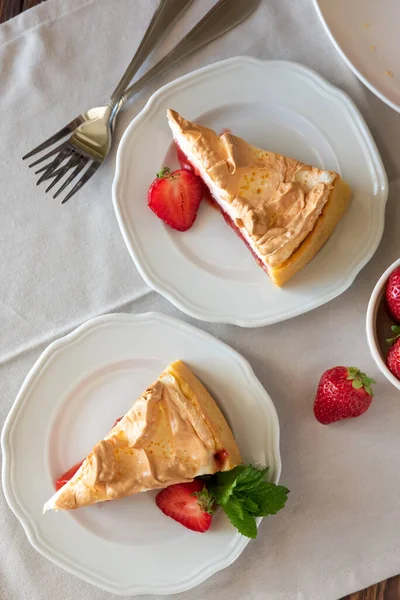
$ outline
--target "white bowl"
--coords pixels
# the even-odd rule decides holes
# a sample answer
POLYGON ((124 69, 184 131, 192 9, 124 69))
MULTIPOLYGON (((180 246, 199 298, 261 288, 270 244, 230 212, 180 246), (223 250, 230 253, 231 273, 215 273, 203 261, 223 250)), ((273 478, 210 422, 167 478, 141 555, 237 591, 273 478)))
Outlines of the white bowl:
POLYGON ((385 340, 392 336, 391 325, 395 324, 388 314, 385 308, 385 292, 386 284, 390 275, 396 268, 400 266, 400 259, 398 259, 382 275, 375 286, 370 298, 367 311, 366 328, 368 342, 373 358, 380 369, 385 376, 396 388, 400 390, 400 380, 393 375, 385 364, 385 358, 389 347, 385 340))

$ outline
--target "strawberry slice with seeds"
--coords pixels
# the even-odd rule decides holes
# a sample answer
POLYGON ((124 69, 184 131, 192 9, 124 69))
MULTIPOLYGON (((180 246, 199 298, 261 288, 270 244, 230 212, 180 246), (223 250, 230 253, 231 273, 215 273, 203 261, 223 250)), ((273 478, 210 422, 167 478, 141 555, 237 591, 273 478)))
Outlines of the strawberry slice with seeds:
POLYGON ((203 195, 203 183, 200 177, 187 169, 182 169, 171 172, 169 168, 165 168, 158 173, 156 178, 150 187, 148 193, 148 204, 152 211, 169 226, 179 231, 187 231, 193 224, 196 218, 198 209, 203 195))
POLYGON ((172 485, 159 492, 156 497, 156 504, 164 514, 170 517, 189 529, 198 532, 205 532, 210 528, 214 506, 214 502, 203 482, 195 479, 191 482, 172 485))

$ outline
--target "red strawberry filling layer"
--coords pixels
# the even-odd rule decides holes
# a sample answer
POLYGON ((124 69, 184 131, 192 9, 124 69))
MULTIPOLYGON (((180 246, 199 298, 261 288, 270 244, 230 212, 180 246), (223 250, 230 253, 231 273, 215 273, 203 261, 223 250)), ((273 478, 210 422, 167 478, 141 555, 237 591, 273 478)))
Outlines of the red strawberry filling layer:
POLYGON ((227 451, 228 450, 222 449, 215 453, 214 457, 217 463, 219 463, 221 466, 225 464, 229 456, 229 455, 227 451))
POLYGON ((254 258, 261 268, 268 274, 267 266, 259 257, 255 252, 234 221, 213 198, 210 192, 210 200, 213 204, 221 213, 225 221, 232 229, 240 239, 244 242, 254 258))
MULTIPOLYGON (((263 270, 268 274, 268 268, 264 261, 261 260, 242 233, 240 229, 233 220, 228 213, 226 213, 220 205, 216 201, 212 195, 210 190, 203 179, 205 194, 205 199, 214 207, 220 211, 225 221, 245 244, 250 251, 256 261, 263 270)), ((181 167, 192 171, 197 175, 201 177, 199 170, 195 169, 176 141, 175 142, 178 160, 181 167)))
POLYGON ((79 469, 81 466, 83 462, 83 460, 76 464, 64 473, 61 477, 57 479, 55 484, 56 490, 57 491, 67 483, 75 474, 79 469))
MULTIPOLYGON (((74 476, 81 466, 83 464, 84 460, 82 460, 66 471, 62 476, 57 479, 55 483, 56 491, 57 491, 67 483, 74 476)), ((116 427, 114 426, 124 417, 121 417, 116 419, 114 423, 112 428, 116 427)))

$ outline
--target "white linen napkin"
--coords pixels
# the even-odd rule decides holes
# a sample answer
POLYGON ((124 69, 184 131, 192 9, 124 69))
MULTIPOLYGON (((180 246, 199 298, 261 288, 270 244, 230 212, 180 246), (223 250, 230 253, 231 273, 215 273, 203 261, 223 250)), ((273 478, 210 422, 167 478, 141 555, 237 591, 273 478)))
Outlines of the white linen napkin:
MULTIPOLYGON (((157 87, 173 78, 214 61, 240 54, 295 60, 316 69, 322 76, 347 91, 362 111, 381 150, 390 181, 390 193, 384 239, 374 258, 343 296, 312 312, 282 324, 254 330, 195 322, 199 326, 226 341, 247 357, 276 404, 281 424, 283 469, 282 481, 292 490, 287 508, 276 517, 264 520, 257 540, 251 543, 234 565, 216 575, 196 589, 176 597, 187 600, 332 600, 400 572, 399 466, 400 397, 379 373, 369 354, 364 329, 365 312, 369 295, 378 276, 400 253, 398 227, 400 216, 400 117, 364 88, 338 56, 319 22, 311 0, 264 0, 256 12, 241 26, 183 62, 137 96, 122 112, 117 131, 118 137, 157 87), (319 375, 329 366, 354 363, 377 379, 376 398, 367 414, 360 419, 323 428, 312 415, 312 402, 319 375)), ((29 368, 49 341, 97 314, 113 311, 140 312, 154 308, 194 323, 145 285, 127 253, 110 203, 115 152, 88 185, 63 207, 40 189, 20 157, 84 109, 104 103, 134 53, 158 0, 50 0, 0 27, 0 236, 1 250, 0 273, 0 426, 4 419, 29 368)), ((110 596, 59 569, 32 549, 22 529, 0 493, 0 597, 5 600, 72 598, 79 600, 107 600, 110 596)), ((214 4, 211 0, 194 3, 146 65, 153 64, 214 4)))

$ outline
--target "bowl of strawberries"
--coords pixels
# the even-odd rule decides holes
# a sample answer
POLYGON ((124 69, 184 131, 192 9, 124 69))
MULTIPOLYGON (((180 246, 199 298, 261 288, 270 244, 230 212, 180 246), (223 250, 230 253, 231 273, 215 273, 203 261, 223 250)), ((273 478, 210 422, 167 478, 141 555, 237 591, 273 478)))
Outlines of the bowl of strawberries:
POLYGON ((366 327, 369 346, 373 357, 379 368, 386 377, 396 388, 400 390, 400 258, 385 271, 377 283, 371 295, 367 311, 366 327))

